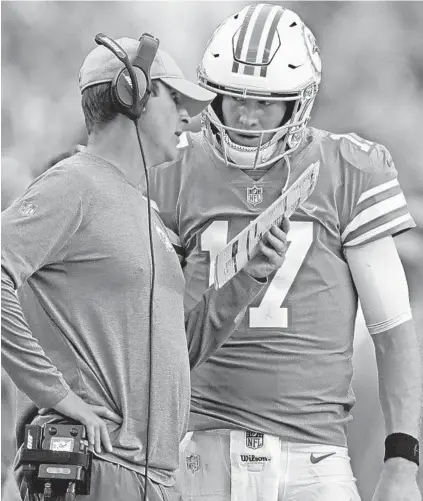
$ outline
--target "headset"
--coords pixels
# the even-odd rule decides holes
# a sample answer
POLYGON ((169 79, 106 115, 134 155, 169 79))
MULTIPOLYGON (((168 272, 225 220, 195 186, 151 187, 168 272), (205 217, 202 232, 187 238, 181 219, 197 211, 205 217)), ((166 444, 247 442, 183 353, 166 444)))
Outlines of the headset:
POLYGON ((159 46, 159 40, 148 33, 144 33, 139 40, 140 44, 135 59, 130 63, 127 53, 116 42, 102 33, 100 33, 95 36, 96 43, 104 46, 112 52, 126 67, 116 74, 111 84, 112 99, 117 111, 125 115, 129 118, 134 121, 139 119, 151 93, 151 84, 150 69, 159 46))
POLYGON ((148 472, 149 462, 149 439, 150 431, 152 376, 152 349, 153 323, 153 303, 155 280, 155 269, 154 248, 152 236, 151 205, 149 179, 144 152, 138 126, 138 121, 147 103, 151 93, 151 83, 150 70, 159 46, 159 40, 146 32, 139 39, 140 44, 135 59, 130 63, 127 53, 113 40, 102 33, 95 35, 96 43, 104 46, 108 49, 126 66, 117 73, 111 84, 111 91, 112 99, 117 111, 125 115, 133 121, 136 131, 142 157, 146 181, 148 205, 148 220, 151 263, 151 281, 149 305, 149 378, 146 445, 144 501, 147 501, 148 472))

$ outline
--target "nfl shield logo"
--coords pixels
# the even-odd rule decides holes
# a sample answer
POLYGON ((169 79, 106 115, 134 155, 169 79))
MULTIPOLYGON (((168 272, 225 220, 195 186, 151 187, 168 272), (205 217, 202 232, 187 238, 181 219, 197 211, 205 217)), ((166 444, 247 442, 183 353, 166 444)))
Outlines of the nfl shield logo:
POLYGON ((246 431, 246 446, 249 448, 253 449, 257 449, 263 447, 263 433, 248 431, 246 431))
POLYGON ((186 457, 186 461, 187 469, 191 471, 192 474, 196 473, 199 469, 200 465, 200 456, 196 454, 190 454, 192 455, 186 457))
POLYGON ((255 206, 263 202, 263 187, 254 185, 254 186, 247 188, 247 202, 252 205, 255 206))

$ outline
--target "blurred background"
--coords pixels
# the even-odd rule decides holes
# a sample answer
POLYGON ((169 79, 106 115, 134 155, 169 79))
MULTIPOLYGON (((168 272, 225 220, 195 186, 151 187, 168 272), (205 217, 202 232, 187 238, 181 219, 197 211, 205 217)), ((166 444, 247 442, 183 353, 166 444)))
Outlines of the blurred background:
MULTIPOLYGON (((149 32, 160 38, 161 46, 177 60, 187 77, 195 80, 195 70, 210 35, 221 21, 250 2, 202 1, 96 2, 58 1, 38 2, 2 1, 1 6, 2 103, 1 124, 1 206, 3 211, 23 191, 32 180, 77 144, 85 142, 86 136, 77 83, 79 69, 84 58, 95 45, 94 35, 101 31, 114 38, 126 35, 137 39, 144 32, 149 32)), ((423 3, 417 2, 278 2, 283 6, 296 11, 314 32, 321 50, 323 65, 323 81, 312 116, 311 125, 338 133, 354 132, 388 147, 394 158, 402 187, 418 228, 396 238, 408 279, 415 322, 421 339, 423 332, 423 54, 422 45, 423 3)), ((384 426, 378 398, 373 346, 359 314, 356 330, 354 364, 354 388, 357 399, 349 439, 353 467, 363 501, 370 501, 383 465, 384 426)), ((15 391, 8 377, 2 372, 2 484, 4 501, 14 501, 12 490, 4 484, 14 449, 12 429, 15 391)), ((191 127, 199 127, 196 119, 191 127)), ((423 488, 423 474, 419 484, 423 488)))

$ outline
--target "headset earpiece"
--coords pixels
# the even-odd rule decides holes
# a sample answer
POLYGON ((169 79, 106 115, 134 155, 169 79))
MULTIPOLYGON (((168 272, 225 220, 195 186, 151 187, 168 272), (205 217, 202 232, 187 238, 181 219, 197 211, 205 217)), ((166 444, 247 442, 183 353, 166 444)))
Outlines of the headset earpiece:
MULTIPOLYGON (((124 114, 133 107, 134 100, 133 91, 133 85, 127 68, 123 68, 113 79, 111 87, 113 101, 118 110, 124 114)), ((140 102, 145 101, 145 97, 148 92, 148 81, 143 71, 137 67, 133 67, 134 73, 138 83, 138 90, 140 102)))
POLYGON ((111 89, 112 99, 117 111, 129 117, 130 119, 135 120, 139 118, 147 102, 151 92, 151 84, 150 69, 158 49, 159 44, 159 40, 146 33, 141 36, 139 40, 139 45, 136 57, 131 64, 126 53, 118 44, 100 32, 95 39, 97 43, 106 46, 110 50, 122 61, 125 66, 114 78, 111 84, 111 89))

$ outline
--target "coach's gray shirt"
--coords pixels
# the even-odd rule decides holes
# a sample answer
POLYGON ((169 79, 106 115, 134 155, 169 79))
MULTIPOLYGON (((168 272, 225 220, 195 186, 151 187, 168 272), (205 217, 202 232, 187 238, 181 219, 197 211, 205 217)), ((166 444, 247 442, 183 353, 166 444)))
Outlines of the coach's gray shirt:
MULTIPOLYGON (((52 407, 65 397, 70 388, 88 403, 105 406, 124 417, 122 425, 107 422, 113 446, 113 454, 103 454, 106 459, 142 473, 145 459, 149 370, 149 297, 151 272, 146 201, 138 189, 130 184, 114 166, 87 153, 80 153, 51 168, 34 182, 23 196, 2 214, 2 364, 17 386, 39 407, 52 407), (32 298, 32 308, 26 312, 29 326, 25 321, 15 290, 27 283, 32 298)), ((218 348, 236 327, 235 318, 260 291, 262 286, 243 272, 218 292, 211 288, 185 320, 183 312, 184 280, 179 262, 160 219, 153 210, 153 235, 156 270, 152 343, 152 378, 149 474, 154 480, 167 484, 173 483, 172 473, 178 466, 178 446, 187 429, 190 394, 190 370, 218 348)))

